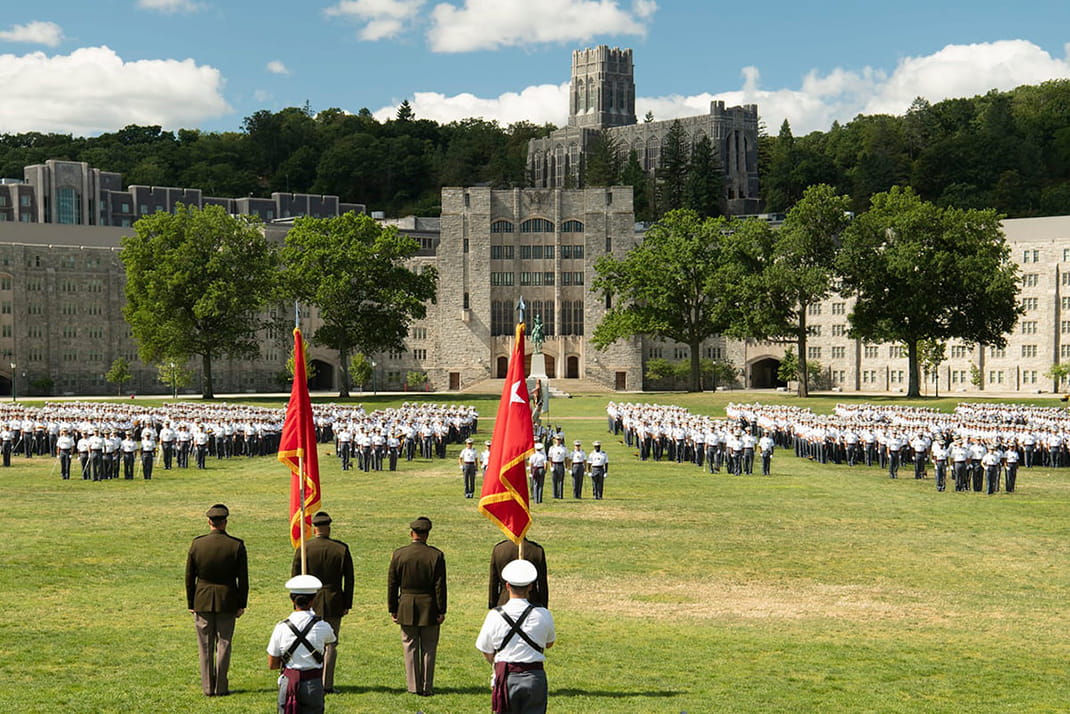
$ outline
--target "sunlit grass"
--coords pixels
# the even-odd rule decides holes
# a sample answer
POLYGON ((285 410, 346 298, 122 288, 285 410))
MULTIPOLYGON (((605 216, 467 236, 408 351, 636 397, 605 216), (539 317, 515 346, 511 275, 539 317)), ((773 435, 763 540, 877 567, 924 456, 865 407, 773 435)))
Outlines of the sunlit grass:
MULTIPOLYGON (((546 546, 559 643, 549 654, 551 709, 558 712, 1065 711, 1070 692, 1067 676, 1070 573, 1070 471, 1022 470, 1017 494, 937 493, 931 480, 889 479, 877 469, 821 466, 778 451, 772 478, 711 476, 690 465, 641 463, 605 430, 605 395, 553 401, 551 419, 562 425, 569 439, 602 440, 612 460, 604 501, 549 501, 537 508, 531 536, 546 546)), ((292 555, 287 536, 288 476, 274 459, 209 461, 209 471, 159 471, 153 481, 61 482, 48 459, 16 460, 0 474, 5 496, 0 507, 7 534, 0 579, 4 602, 1 710, 41 712, 261 712, 273 710, 275 685, 264 650, 272 625, 289 611, 284 584, 292 555), (219 500, 231 507, 231 531, 248 543, 252 588, 249 612, 238 622, 231 676, 234 697, 208 700, 200 694, 193 626, 186 609, 181 576, 190 539, 204 531, 204 509, 219 500)), ((488 668, 473 645, 485 608, 487 558, 500 535, 464 496, 454 446, 447 461, 413 462, 397 473, 341 472, 332 456, 321 457, 324 504, 335 519, 335 534, 353 548, 358 583, 354 613, 344 621, 337 682, 343 692, 328 699, 328 710, 351 712, 481 712, 489 710, 488 668), (435 520, 430 542, 446 551, 451 603, 440 643, 436 698, 406 695, 398 632, 385 613, 385 571, 392 549, 407 542, 407 522, 419 514, 435 520)), ((696 412, 722 414, 726 401, 754 401, 750 396, 658 394, 624 400, 682 404, 696 412)), ((449 395, 436 401, 479 405, 482 435, 489 435, 498 396, 449 395)), ((845 397, 806 401, 822 413, 845 397)), ((393 405, 404 399, 381 397, 354 400, 393 405)), ((952 409, 956 399, 928 403, 952 409)))

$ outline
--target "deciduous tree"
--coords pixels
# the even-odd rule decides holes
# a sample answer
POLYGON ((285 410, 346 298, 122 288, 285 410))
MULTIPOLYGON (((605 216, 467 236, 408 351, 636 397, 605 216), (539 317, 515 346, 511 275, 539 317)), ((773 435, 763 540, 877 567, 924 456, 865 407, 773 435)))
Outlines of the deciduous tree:
POLYGON ((764 280, 755 282, 761 291, 750 299, 754 309, 750 326, 753 337, 793 339, 801 367, 798 371, 798 395, 804 397, 808 395, 810 371, 806 367, 808 327, 807 320, 810 306, 819 303, 829 296, 835 276, 836 258, 841 236, 849 221, 848 198, 838 194, 831 186, 820 184, 807 188, 801 200, 789 211, 781 229, 777 232, 772 261, 764 275, 764 280))
POLYGON ((229 216, 221 206, 210 206, 203 209, 179 205, 174 214, 160 212, 136 221, 133 235, 123 239, 121 256, 126 272, 126 304, 123 311, 139 345, 139 355, 145 363, 167 361, 185 362, 191 356, 200 356, 203 375, 202 393, 205 398, 213 398, 212 361, 221 357, 240 358, 256 355, 260 351, 256 333, 265 325, 259 311, 274 296, 277 285, 277 254, 265 237, 258 218, 247 216, 229 216))
POLYGON ((338 351, 341 376, 340 397, 347 397, 350 389, 350 356, 358 350, 366 354, 403 349, 410 321, 426 316, 426 302, 434 300, 437 274, 432 266, 414 271, 406 263, 420 248, 413 238, 399 234, 395 228, 384 226, 367 215, 349 214, 327 219, 299 218, 288 234, 282 255, 286 270, 286 289, 294 298, 317 307, 323 323, 312 337, 313 341, 338 351))
POLYGON ((873 197, 870 210, 856 218, 846 230, 838 264, 843 277, 843 293, 857 298, 849 318, 852 336, 867 340, 901 342, 907 346, 909 370, 908 397, 919 397, 919 342, 929 339, 942 340, 958 338, 985 345, 1003 347, 1021 312, 1017 299, 1019 289, 1017 267, 1011 261, 998 214, 992 210, 962 210, 941 208, 921 200, 912 189, 897 187, 873 197))
POLYGON ((737 291, 746 274, 755 270, 746 262, 756 251, 752 226, 765 226, 753 221, 731 221, 724 219, 702 219, 695 211, 679 210, 668 213, 647 231, 642 242, 620 259, 607 254, 598 260, 593 289, 609 294, 613 305, 593 332, 593 343, 602 349, 617 340, 639 335, 666 339, 688 345, 690 353, 689 390, 699 391, 701 383, 700 351, 703 341, 715 335, 731 331, 740 325, 743 307, 737 291))

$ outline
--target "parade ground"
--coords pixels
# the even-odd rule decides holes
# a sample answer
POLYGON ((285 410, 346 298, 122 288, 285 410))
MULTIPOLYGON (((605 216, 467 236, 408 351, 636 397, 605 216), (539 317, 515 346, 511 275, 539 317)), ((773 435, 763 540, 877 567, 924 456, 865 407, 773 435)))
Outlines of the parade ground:
MULTIPOLYGON (((1070 469, 1021 469, 1016 493, 937 492, 932 479, 891 478, 879 468, 815 463, 779 449, 769 477, 710 474, 691 464, 640 462, 635 451, 607 431, 605 408, 609 399, 685 406, 694 413, 723 417, 727 401, 756 401, 754 394, 600 394, 552 401, 549 423, 561 425, 567 442, 601 440, 610 458, 604 500, 570 498, 534 504, 530 538, 545 546, 549 570, 549 606, 556 619, 557 643, 547 654, 550 711, 566 713, 849 712, 1059 712, 1070 702, 1070 608, 1070 469)), ((288 532, 289 470, 272 457, 209 460, 207 469, 157 470, 152 479, 102 481, 60 480, 55 458, 16 456, 0 474, 5 546, 0 581, 5 607, 0 710, 28 712, 266 712, 274 710, 277 674, 267 669, 265 648, 274 624, 291 611, 285 583, 293 555, 288 532), (186 609, 182 572, 191 539, 206 532, 205 509, 219 501, 230 508, 228 532, 246 541, 251 587, 248 611, 236 623, 228 698, 201 695, 193 619, 186 609)), ((490 667, 473 645, 487 608, 488 554, 502 534, 464 497, 455 444, 446 459, 402 461, 397 472, 341 471, 330 444, 319 449, 323 507, 334 519, 332 536, 349 544, 356 567, 355 605, 341 627, 336 688, 326 701, 327 712, 458 714, 490 711, 490 667), (408 523, 420 515, 434 520, 429 543, 445 551, 450 601, 439 644, 434 698, 406 694, 399 630, 386 613, 386 573, 392 550, 408 543, 408 523)), ((480 411, 477 446, 490 437, 500 395, 428 394, 418 400, 473 405, 480 411)), ((826 414, 841 397, 807 400, 769 393, 760 400, 798 404, 826 414)), ((355 397, 368 409, 399 405, 413 394, 355 397)), ((259 406, 285 407, 285 397, 256 400, 259 406)), ((955 399, 917 402, 952 409, 955 399)))

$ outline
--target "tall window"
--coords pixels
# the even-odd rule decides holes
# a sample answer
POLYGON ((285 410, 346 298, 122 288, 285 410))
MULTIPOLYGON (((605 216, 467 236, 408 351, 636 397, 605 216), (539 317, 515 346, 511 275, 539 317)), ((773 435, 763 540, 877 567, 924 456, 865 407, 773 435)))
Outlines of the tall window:
POLYGON ((77 192, 73 188, 67 187, 58 188, 57 195, 57 216, 59 224, 75 224, 80 223, 80 212, 78 208, 79 201, 77 192))
POLYGON ((583 300, 578 300, 570 301, 566 300, 561 302, 561 335, 583 335, 583 300))
POLYGON ((510 301, 500 301, 496 300, 491 302, 491 332, 492 336, 510 335, 512 331, 512 305, 510 301))
POLYGON ((547 220, 538 218, 524 221, 521 224, 521 233, 541 233, 554 231, 554 224, 547 220))

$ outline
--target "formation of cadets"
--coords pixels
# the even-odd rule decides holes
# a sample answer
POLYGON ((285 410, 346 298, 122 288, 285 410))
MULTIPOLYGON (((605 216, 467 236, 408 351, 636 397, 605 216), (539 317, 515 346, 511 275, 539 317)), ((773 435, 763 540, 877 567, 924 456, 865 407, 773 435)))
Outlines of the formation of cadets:
MULTIPOLYGON (((197 469, 206 469, 208 460, 275 455, 285 418, 285 409, 225 404, 177 403, 156 407, 116 403, 71 401, 30 407, 15 403, 0 406, 0 450, 3 466, 11 467, 12 457, 56 457, 61 479, 70 479, 73 462, 79 463, 81 479, 96 481, 141 477, 150 480, 159 461, 165 470, 190 468, 191 460, 197 469)), ((381 470, 385 461, 393 471, 400 455, 411 461, 417 453, 423 458, 445 458, 446 443, 462 441, 475 431, 478 415, 472 407, 416 404, 366 413, 361 406, 318 404, 313 407, 318 439, 322 444, 334 441, 345 470, 353 457, 359 468, 381 470)))
POLYGON ((622 435, 627 447, 637 449, 640 460, 667 461, 681 463, 691 463, 711 473, 719 473, 722 468, 731 475, 749 475, 753 473, 759 457, 763 475, 770 475, 771 464, 776 444, 770 434, 737 419, 720 419, 691 414, 687 409, 677 406, 610 402, 607 406, 608 430, 615 435, 622 435))
POLYGON ((904 470, 917 479, 928 478, 931 469, 937 490, 988 492, 1015 492, 1019 468, 1070 466, 1070 412, 1063 408, 981 403, 960 403, 951 415, 926 407, 838 404, 832 415, 817 415, 808 408, 786 405, 728 404, 725 420, 695 415, 676 405, 614 404, 607 405, 609 429, 637 451, 641 460, 689 462, 716 474, 723 465, 732 474, 751 474, 757 454, 766 475, 775 449, 791 450, 798 457, 822 463, 877 466, 894 479, 904 470))
POLYGON ((447 444, 464 443, 478 430, 478 413, 472 406, 414 403, 404 403, 401 407, 376 410, 369 413, 359 406, 355 408, 343 405, 316 405, 316 416, 318 439, 325 444, 333 440, 343 472, 355 468, 364 471, 396 470, 400 458, 410 461, 417 457, 428 460, 435 458, 446 459, 447 444))
MULTIPOLYGON (((553 499, 564 499, 566 470, 571 478, 573 499, 582 499, 584 479, 590 476, 593 499, 602 500, 605 480, 608 474, 608 455, 602 450, 600 441, 593 440, 591 452, 584 451, 581 440, 574 440, 570 451, 565 445, 565 437, 561 427, 539 424, 534 428, 535 450, 528 460, 529 491, 533 503, 542 503, 546 474, 550 473, 553 499)), ((488 450, 491 442, 487 442, 488 450)))

